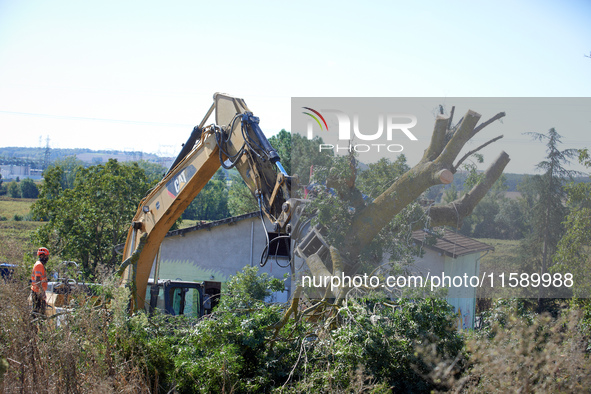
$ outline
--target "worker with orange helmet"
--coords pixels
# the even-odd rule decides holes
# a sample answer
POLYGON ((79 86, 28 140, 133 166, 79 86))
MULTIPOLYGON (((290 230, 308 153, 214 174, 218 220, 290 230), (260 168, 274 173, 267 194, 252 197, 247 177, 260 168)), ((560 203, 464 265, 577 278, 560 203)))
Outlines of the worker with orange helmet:
POLYGON ((46 301, 47 279, 45 267, 49 257, 49 250, 44 247, 40 247, 37 252, 38 260, 34 265, 31 276, 31 294, 33 305, 33 312, 44 316, 46 307, 46 301))

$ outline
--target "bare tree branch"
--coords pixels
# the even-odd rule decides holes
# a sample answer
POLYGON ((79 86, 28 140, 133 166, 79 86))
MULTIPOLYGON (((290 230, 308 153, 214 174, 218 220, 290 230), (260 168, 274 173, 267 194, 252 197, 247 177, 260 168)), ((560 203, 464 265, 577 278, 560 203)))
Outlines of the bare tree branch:
POLYGON ((506 115, 506 113, 504 112, 500 112, 485 122, 484 122, 474 129, 474 130, 470 138, 471 138, 484 128, 495 121, 500 119, 506 115))
POLYGON ((470 151, 459 160, 458 162, 451 170, 452 173, 455 173, 459 167, 462 163, 464 161, 473 154, 477 152, 490 144, 495 142, 500 139, 504 137, 501 135, 481 145, 475 149, 470 151))
POLYGON ((449 120, 448 124, 447 129, 451 129, 452 128, 452 124, 455 111, 455 106, 452 106, 450 113, 449 120))

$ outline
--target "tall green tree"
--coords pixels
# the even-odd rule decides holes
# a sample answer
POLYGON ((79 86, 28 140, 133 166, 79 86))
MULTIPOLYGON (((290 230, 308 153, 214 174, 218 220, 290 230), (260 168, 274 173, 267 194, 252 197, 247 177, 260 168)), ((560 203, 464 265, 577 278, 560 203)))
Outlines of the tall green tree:
MULTIPOLYGON (((581 298, 588 298, 591 294, 591 183, 570 183, 566 189, 568 198, 567 202, 569 213, 564 223, 566 230, 558 245, 558 250, 554 258, 555 264, 552 268, 554 272, 569 273, 573 275, 574 284, 573 291, 574 295, 581 298)), ((579 162, 591 170, 591 161, 588 149, 581 149, 579 153, 579 162)))
POLYGON ((144 172, 149 183, 156 185, 160 181, 161 181, 164 176, 166 172, 166 168, 160 164, 151 162, 144 160, 140 160, 138 161, 130 162, 126 162, 126 165, 133 165, 137 164, 144 172))
POLYGON ((84 162, 78 159, 74 156, 68 156, 62 159, 54 161, 43 173, 44 179, 48 177, 55 177, 59 174, 59 182, 62 189, 73 188, 77 172, 83 168, 84 168, 84 162))
POLYGON ((318 145, 323 143, 322 139, 318 137, 310 140, 298 134, 293 134, 283 129, 276 135, 270 138, 269 141, 279 154, 281 158, 281 162, 289 175, 298 175, 300 184, 307 185, 310 180, 311 166, 330 166, 332 154, 327 151, 319 152, 318 145))
MULTIPOLYGON (((530 202, 528 220, 531 231, 522 242, 521 247, 524 257, 532 269, 543 274, 547 273, 552 261, 553 256, 556 252, 558 243, 564 234, 563 222, 568 212, 563 202, 566 198, 566 192, 564 186, 572 177, 576 173, 564 167, 570 163, 570 159, 576 156, 577 151, 573 149, 560 150, 561 135, 552 127, 546 134, 538 133, 529 133, 534 139, 546 143, 546 159, 537 164, 537 169, 543 171, 543 174, 532 177, 529 190, 530 196, 530 202)), ((544 308, 544 299, 543 288, 541 287, 538 296, 538 304, 540 311, 544 308)))
POLYGON ((386 190, 391 185, 392 181, 398 178, 410 169, 407 163, 405 155, 401 154, 393 162, 388 158, 381 158, 378 162, 369 164, 367 169, 363 171, 360 171, 357 181, 357 186, 363 193, 372 198, 376 198, 386 190))
POLYGON ((292 142, 292 134, 284 129, 282 129, 279 133, 269 138, 270 144, 275 148, 281 159, 281 162, 285 169, 288 174, 292 174, 291 162, 292 152, 291 146, 292 142))
POLYGON ((32 206, 32 212, 36 217, 44 219, 47 223, 40 227, 35 234, 35 242, 47 246, 54 254, 59 255, 62 259, 73 260, 81 264, 86 274, 95 274, 97 266, 101 265, 111 269, 118 265, 120 259, 113 247, 124 242, 129 226, 129 218, 133 217, 139 202, 145 195, 150 186, 143 170, 136 165, 121 165, 115 160, 109 160, 106 164, 77 169, 72 188, 64 188, 62 184, 64 169, 58 166, 49 170, 41 188, 40 197, 32 206))

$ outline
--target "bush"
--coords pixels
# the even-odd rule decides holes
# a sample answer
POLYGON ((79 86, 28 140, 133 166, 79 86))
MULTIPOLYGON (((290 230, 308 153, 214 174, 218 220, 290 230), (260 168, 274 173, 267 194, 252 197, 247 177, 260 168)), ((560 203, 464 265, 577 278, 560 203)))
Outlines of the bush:
MULTIPOLYGON (((453 324, 453 308, 442 299, 429 299, 419 300, 399 299, 395 307, 365 305, 351 302, 339 312, 344 323, 338 328, 301 345, 305 348, 304 357, 300 362, 298 381, 294 385, 296 391, 302 390, 318 392, 345 391, 355 390, 361 378, 365 388, 372 387, 377 390, 387 388, 396 392, 429 392, 439 386, 427 376, 440 364, 446 362, 449 366, 461 353, 463 340, 453 324)), ((450 372, 459 373, 459 368, 449 368, 450 372)))
POLYGON ((466 345, 469 364, 469 371, 453 385, 457 390, 461 389, 465 392, 522 392, 526 393, 547 392, 587 392, 591 386, 591 364, 583 344, 588 343, 588 333, 585 329, 584 309, 574 308, 565 311, 556 319, 547 314, 539 315, 519 310, 523 300, 501 301, 491 314, 500 317, 499 321, 494 323, 484 332, 473 335, 466 345))
POLYGON ((28 178, 25 178, 20 184, 21 193, 23 198, 37 198, 39 194, 39 191, 37 186, 32 179, 28 178))
POLYGON ((20 198, 21 196, 21 191, 20 187, 18 183, 14 181, 13 181, 8 184, 7 189, 8 195, 12 198, 20 198))

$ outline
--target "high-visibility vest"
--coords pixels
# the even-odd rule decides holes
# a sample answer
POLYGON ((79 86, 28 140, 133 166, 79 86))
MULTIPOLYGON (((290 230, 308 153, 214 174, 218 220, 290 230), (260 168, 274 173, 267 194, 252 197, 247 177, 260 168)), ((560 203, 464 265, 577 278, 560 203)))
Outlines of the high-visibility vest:
POLYGON ((41 277, 41 286, 43 290, 47 290, 47 279, 44 264, 39 261, 37 261, 34 266, 32 271, 31 278, 31 290, 39 294, 40 290, 37 277, 41 277))

